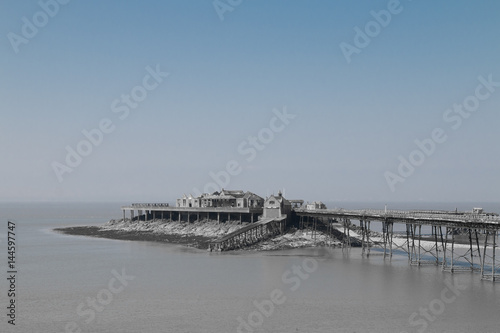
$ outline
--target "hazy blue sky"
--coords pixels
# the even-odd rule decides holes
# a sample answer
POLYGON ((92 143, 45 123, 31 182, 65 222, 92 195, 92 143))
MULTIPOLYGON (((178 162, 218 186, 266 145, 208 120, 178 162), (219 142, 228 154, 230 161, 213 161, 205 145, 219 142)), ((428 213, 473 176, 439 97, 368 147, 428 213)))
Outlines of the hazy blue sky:
POLYGON ((220 0, 217 11, 212 0, 186 1, 73 1, 55 6, 55 0, 29 1, 1 0, 0 5, 0 97, 1 101, 0 144, 0 201, 30 200, 69 201, 115 200, 125 202, 172 201, 180 194, 201 191, 213 180, 210 174, 225 170, 229 161, 235 171, 225 188, 249 190, 264 195, 285 187, 287 197, 328 201, 414 201, 498 201, 500 197, 500 130, 500 1, 400 1, 314 1, 220 0), (81 131, 97 128, 101 124, 109 133, 94 136, 92 144, 81 131), (66 162, 68 148, 88 154, 79 160, 73 156, 73 168, 66 162), (284 122, 275 117, 284 110, 291 116, 284 122), (400 167, 400 156, 417 165, 400 167), (133 91, 137 102, 124 102, 133 91), (435 128, 437 143, 428 144, 435 128), (420 149, 414 140, 428 143, 420 149), (161 71, 155 78, 148 72, 161 71))

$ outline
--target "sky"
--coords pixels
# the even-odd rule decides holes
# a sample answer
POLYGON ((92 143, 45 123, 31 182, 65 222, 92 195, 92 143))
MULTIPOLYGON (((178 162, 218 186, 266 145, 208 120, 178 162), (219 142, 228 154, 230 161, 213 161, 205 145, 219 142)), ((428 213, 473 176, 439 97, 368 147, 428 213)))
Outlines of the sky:
POLYGON ((500 130, 500 2, 494 0, 472 1, 391 0, 387 1, 211 0, 103 1, 55 0, 27 1, 1 0, 0 5, 0 157, 0 201, 79 201, 172 202, 183 194, 212 192, 219 188, 248 190, 264 196, 283 190, 287 198, 304 200, 378 202, 391 201, 498 202, 500 198, 500 130))

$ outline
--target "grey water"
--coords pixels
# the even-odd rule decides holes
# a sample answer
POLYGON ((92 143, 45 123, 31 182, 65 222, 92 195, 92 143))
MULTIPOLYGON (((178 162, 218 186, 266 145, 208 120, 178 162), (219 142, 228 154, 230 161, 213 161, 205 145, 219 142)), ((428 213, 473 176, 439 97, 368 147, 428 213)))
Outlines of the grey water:
MULTIPOLYGON (((119 203, 0 203, 0 248, 4 258, 0 262, 0 332, 220 332, 499 332, 500 285, 481 280, 477 273, 450 274, 435 266, 410 267, 406 256, 395 256, 390 260, 378 256, 362 257, 358 248, 347 251, 322 247, 268 252, 243 251, 223 253, 213 253, 177 245, 135 241, 122 241, 60 234, 53 231, 56 227, 102 224, 121 215, 119 203), (16 326, 8 325, 7 220, 16 222, 16 326)), ((391 209, 450 209, 443 206, 431 208, 432 204, 391 204, 391 209)), ((359 208, 366 204, 344 203, 345 208, 359 208)), ((500 207, 490 203, 486 210, 499 212, 500 207)), ((479 204, 461 204, 464 210, 479 204)))

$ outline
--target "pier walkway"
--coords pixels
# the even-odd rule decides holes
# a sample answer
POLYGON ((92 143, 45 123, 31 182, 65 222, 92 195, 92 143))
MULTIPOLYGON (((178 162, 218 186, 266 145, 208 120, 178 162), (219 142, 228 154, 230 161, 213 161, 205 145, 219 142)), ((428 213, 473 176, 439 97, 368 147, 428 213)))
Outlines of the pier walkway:
POLYGON ((285 215, 279 218, 263 218, 257 222, 253 223, 220 238, 214 241, 209 244, 209 251, 223 251, 232 250, 251 245, 269 237, 285 232, 287 215, 285 215))
POLYGON ((461 212, 427 211, 369 210, 320 209, 310 210, 299 208, 294 210, 299 220, 299 226, 313 225, 315 229, 318 222, 328 226, 328 230, 332 230, 332 224, 342 227, 344 232, 343 247, 350 247, 350 233, 354 225, 351 220, 359 220, 359 229, 361 234, 362 254, 369 256, 371 248, 377 243, 383 250, 384 257, 391 257, 394 250, 399 250, 408 254, 408 260, 411 265, 419 265, 429 264, 442 265, 444 271, 454 272, 466 270, 471 271, 480 271, 482 279, 494 281, 500 281, 500 264, 497 258, 497 240, 500 227, 500 219, 497 214, 492 214, 461 212), (394 224, 402 224, 406 226, 406 234, 394 234, 394 224), (382 232, 376 233, 371 231, 371 222, 378 222, 382 224, 381 228, 382 232), (422 226, 432 229, 430 233, 422 233, 422 226), (461 237, 466 239, 465 245, 457 239, 461 237))
POLYGON ((325 216, 335 218, 346 219, 378 221, 401 223, 413 222, 422 224, 447 226, 452 227, 472 227, 497 229, 500 228, 500 218, 494 214, 477 214, 461 212, 427 211, 372 210, 360 210, 326 209, 310 210, 298 208, 294 210, 298 216, 303 216, 318 217, 325 216))
POLYGON ((310 226, 324 225, 333 239, 333 228, 340 231, 343 248, 348 248, 352 245, 350 233, 355 231, 359 233, 363 255, 370 256, 372 247, 382 247, 384 257, 391 257, 395 251, 402 251, 408 254, 409 264, 414 265, 434 264, 443 266, 443 270, 452 272, 465 271, 480 271, 483 279, 500 282, 500 264, 497 258, 497 240, 500 227, 500 217, 496 214, 476 212, 373 210, 315 209, 310 210, 300 207, 294 207, 289 218, 285 215, 279 218, 262 218, 264 208, 218 207, 172 207, 167 204, 134 204, 122 207, 124 220, 128 211, 132 220, 166 219, 189 222, 206 218, 220 222, 229 221, 250 222, 250 224, 209 244, 209 251, 226 251, 244 247, 285 231, 287 222, 295 222, 299 227, 310 226), (406 233, 394 233, 394 223, 406 226, 406 233), (371 222, 381 224, 380 232, 371 231, 371 222), (350 221, 359 221, 359 227, 355 224, 350 221), (431 232, 422 232, 422 227, 426 229, 431 232))

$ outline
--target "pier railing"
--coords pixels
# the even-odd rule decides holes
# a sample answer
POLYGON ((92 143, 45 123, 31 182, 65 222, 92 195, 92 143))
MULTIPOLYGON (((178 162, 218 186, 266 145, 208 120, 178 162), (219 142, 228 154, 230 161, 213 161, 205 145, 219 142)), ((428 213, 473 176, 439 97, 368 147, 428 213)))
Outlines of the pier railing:
POLYGON ((458 214, 443 212, 435 212, 431 213, 427 211, 420 212, 416 211, 382 210, 362 210, 330 209, 318 210, 294 209, 297 214, 319 215, 330 216, 347 217, 366 220, 366 219, 381 220, 417 221, 426 222, 461 223, 479 223, 489 225, 496 225, 500 224, 500 217, 489 214, 467 213, 462 213, 458 214))
POLYGON ((168 204, 170 203, 132 203, 130 206, 130 207, 135 208, 142 208, 159 207, 172 207, 168 204))
POLYGON ((262 212, 263 208, 251 207, 233 207, 229 206, 225 207, 179 207, 171 206, 168 204, 146 204, 148 203, 140 204, 135 203, 128 206, 122 206, 122 210, 148 210, 171 211, 194 212, 198 211, 202 212, 241 213, 258 213, 262 212))
POLYGON ((441 265, 444 271, 455 272, 466 270, 480 272, 482 279, 493 281, 500 281, 500 262, 497 258, 499 254, 497 249, 498 235, 500 231, 500 218, 495 214, 469 212, 465 213, 451 212, 376 210, 360 210, 330 209, 318 210, 296 209, 295 213, 300 219, 299 227, 313 227, 315 232, 317 223, 325 224, 331 235, 332 223, 337 224, 344 228, 342 243, 343 248, 349 248, 351 244, 350 229, 354 229, 361 244, 362 250, 362 255, 370 255, 371 246, 381 247, 384 257, 392 257, 393 251, 402 251, 408 253, 408 260, 411 265, 422 265, 430 263, 437 265, 441 265), (396 236, 394 230, 394 224, 401 224, 406 225, 406 233, 396 236), (382 231, 371 232, 371 222, 378 222, 382 224, 382 231), (359 220, 359 227, 353 228, 352 220, 359 220), (422 232, 423 226, 430 227, 431 233, 422 232))

